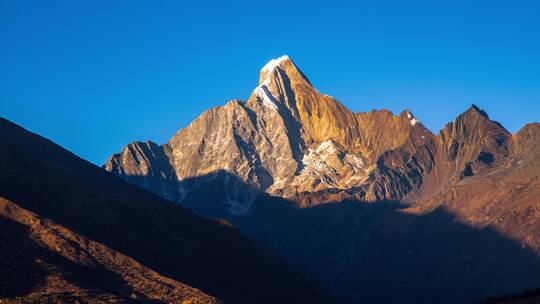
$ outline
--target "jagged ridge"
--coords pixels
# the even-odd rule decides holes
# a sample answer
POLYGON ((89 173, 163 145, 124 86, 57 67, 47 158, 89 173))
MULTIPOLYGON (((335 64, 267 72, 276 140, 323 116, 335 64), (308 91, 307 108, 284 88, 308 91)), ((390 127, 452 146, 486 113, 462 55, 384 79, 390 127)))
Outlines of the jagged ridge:
MULTIPOLYGON (((260 191, 299 201, 308 194, 328 190, 360 189, 357 194, 360 199, 369 201, 401 198, 422 182, 418 175, 430 169, 432 140, 434 136, 408 111, 395 116, 387 110, 355 114, 330 96, 319 93, 288 56, 284 56, 267 63, 260 72, 259 85, 246 102, 234 100, 221 107, 212 108, 201 115, 187 127, 178 131, 169 142, 162 146, 151 144, 131 143, 121 153, 113 155, 103 167, 109 171, 170 200, 186 203, 197 212, 210 216, 244 215, 249 209, 252 201, 260 191), (200 189, 207 189, 209 180, 203 177, 223 169, 238 177, 241 182, 253 186, 247 188, 230 180, 218 182, 226 184, 222 202, 214 203, 214 207, 193 205, 200 189), (144 145, 163 150, 161 160, 157 163, 153 152, 144 145), (416 166, 416 175, 404 174, 398 167, 416 166), (399 183, 406 178, 407 184, 399 183)), ((310 204, 321 202, 310 200, 310 204)))

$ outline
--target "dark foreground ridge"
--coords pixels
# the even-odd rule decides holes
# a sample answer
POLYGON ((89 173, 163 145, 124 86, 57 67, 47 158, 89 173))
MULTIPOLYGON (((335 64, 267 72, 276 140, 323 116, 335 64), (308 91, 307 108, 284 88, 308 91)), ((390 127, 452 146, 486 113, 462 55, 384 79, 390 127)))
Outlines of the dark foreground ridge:
MULTIPOLYGON (((226 223, 202 218, 181 206, 167 201, 132 185, 77 157, 63 148, 4 119, 0 119, 0 196, 16 206, 60 225, 83 237, 97 242, 134 260, 164 276, 198 289, 225 302, 238 303, 263 303, 296 302, 330 303, 334 301, 324 293, 321 288, 312 283, 299 271, 293 269, 278 257, 255 245, 226 223)), ((19 263, 30 267, 30 273, 35 265, 34 257, 55 255, 44 249, 39 248, 32 240, 25 241, 25 229, 2 213, 2 226, 3 236, 8 231, 18 234, 29 249, 16 252, 17 256, 7 256, 15 268, 3 268, 1 282, 10 281, 14 274, 8 269, 17 269, 19 263), (45 253, 34 254, 39 249, 45 253)), ((39 287, 40 275, 34 281, 30 280, 18 289, 1 290, 0 297, 22 296, 39 287)), ((101 275, 94 276, 90 270, 87 277, 102 279, 101 275)), ((115 283, 116 288, 124 289, 121 283, 115 283)), ((79 271, 86 273, 87 267, 79 271)))

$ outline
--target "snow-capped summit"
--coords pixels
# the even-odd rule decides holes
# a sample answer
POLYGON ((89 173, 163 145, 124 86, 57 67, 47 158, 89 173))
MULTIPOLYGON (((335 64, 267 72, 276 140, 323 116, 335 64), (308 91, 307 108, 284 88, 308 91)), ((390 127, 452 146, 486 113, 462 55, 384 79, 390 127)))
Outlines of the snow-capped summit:
POLYGON ((259 102, 267 108, 275 110, 279 110, 279 105, 284 101, 287 108, 291 103, 286 102, 288 98, 286 92, 294 92, 300 90, 309 90, 316 91, 301 72, 287 55, 282 56, 271 60, 260 70, 259 79, 259 85, 254 89, 248 102, 255 103, 259 102))
POLYGON ((260 76, 259 85, 252 91, 253 95, 257 98, 262 101, 262 104, 271 109, 278 110, 277 101, 273 95, 270 89, 271 79, 271 74, 277 67, 282 65, 286 62, 291 62, 290 58, 286 55, 281 56, 281 57, 270 60, 260 71, 260 76))
POLYGON ((261 70, 261 72, 266 72, 266 73, 271 71, 281 64, 282 62, 287 61, 291 61, 288 55, 284 55, 280 57, 270 60, 261 70))
POLYGON ((259 85, 271 78, 277 75, 276 71, 278 70, 282 73, 286 74, 291 80, 296 79, 301 79, 309 83, 305 76, 292 61, 289 56, 283 54, 283 56, 273 59, 268 62, 264 65, 260 71, 259 76, 259 85))

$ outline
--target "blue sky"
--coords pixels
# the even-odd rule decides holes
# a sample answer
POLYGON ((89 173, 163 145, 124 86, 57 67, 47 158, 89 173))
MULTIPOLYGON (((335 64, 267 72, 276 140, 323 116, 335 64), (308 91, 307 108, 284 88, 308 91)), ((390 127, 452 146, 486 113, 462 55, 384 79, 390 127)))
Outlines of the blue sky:
POLYGON ((223 104, 233 98, 246 99, 257 84, 259 70, 269 59, 288 54, 321 92, 332 95, 355 112, 386 108, 396 113, 408 107, 429 129, 436 132, 472 104, 477 104, 513 133, 526 123, 540 120, 540 1, 458 1, 295 1, 86 1, 66 0, 48 1, 0 0, 0 115, 55 141, 82 157, 99 165, 130 141, 148 139, 163 143, 207 108, 223 104))

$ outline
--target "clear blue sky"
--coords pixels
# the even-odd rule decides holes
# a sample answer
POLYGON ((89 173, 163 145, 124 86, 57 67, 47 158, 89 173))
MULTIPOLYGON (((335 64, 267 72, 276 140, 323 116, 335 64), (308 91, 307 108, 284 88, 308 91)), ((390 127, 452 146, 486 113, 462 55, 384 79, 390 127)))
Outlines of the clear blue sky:
POLYGON ((288 54, 321 92, 332 95, 355 112, 386 108, 396 112, 408 108, 428 127, 435 132, 474 102, 513 133, 527 122, 540 121, 540 0, 484 1, 351 1, 244 1, 87 1, 67 0, 44 1, 0 0, 0 115, 53 140, 79 155, 99 165, 130 141, 148 139, 162 143, 209 107, 220 105, 233 98, 246 99, 257 84, 259 69, 272 58, 288 54))

